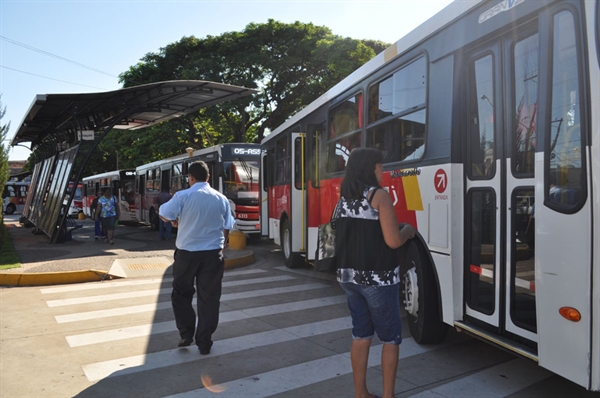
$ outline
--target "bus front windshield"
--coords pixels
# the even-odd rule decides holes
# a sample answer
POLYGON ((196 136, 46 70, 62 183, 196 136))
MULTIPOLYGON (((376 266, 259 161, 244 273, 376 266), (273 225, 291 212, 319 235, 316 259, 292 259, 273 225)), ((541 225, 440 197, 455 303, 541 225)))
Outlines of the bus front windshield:
POLYGON ((122 192, 122 197, 121 199, 127 202, 131 205, 132 205, 136 204, 135 203, 134 180, 130 180, 126 181, 123 181, 122 192))
POLYGON ((224 173, 223 180, 223 193, 236 204, 253 205, 258 205, 258 198, 259 166, 257 161, 245 161, 240 159, 236 161, 224 161, 223 166, 224 173))

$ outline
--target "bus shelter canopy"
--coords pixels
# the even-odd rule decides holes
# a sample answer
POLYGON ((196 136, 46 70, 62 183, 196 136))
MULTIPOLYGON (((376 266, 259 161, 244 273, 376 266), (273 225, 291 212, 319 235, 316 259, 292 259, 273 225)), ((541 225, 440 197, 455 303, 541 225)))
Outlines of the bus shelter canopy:
POLYGON ((68 240, 68 209, 73 199, 77 184, 81 180, 84 168, 91 154, 108 132, 114 130, 136 130, 196 112, 202 108, 252 95, 256 90, 214 82, 181 80, 152 83, 108 92, 94 93, 37 95, 13 138, 11 146, 30 143, 35 162, 29 192, 23 213, 24 217, 39 230, 47 234, 52 244, 68 240))
POLYGON ((58 141, 75 139, 72 134, 83 131, 96 131, 110 129, 134 130, 143 128, 197 111, 202 108, 229 100, 240 98, 254 94, 256 90, 214 82, 181 80, 152 83, 108 92, 71 94, 55 94, 37 95, 24 118, 10 145, 16 145, 31 141, 32 149, 51 136, 56 135, 60 136, 58 141))

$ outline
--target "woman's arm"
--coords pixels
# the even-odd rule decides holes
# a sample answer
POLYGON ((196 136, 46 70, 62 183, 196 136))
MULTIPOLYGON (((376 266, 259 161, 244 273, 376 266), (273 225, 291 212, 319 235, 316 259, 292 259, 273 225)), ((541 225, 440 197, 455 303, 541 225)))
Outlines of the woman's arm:
POLYGON ((413 226, 407 224, 400 230, 390 195, 384 189, 378 189, 375 193, 371 203, 374 208, 379 211, 379 218, 385 242, 390 248, 395 249, 403 245, 409 239, 414 238, 416 230, 413 226))

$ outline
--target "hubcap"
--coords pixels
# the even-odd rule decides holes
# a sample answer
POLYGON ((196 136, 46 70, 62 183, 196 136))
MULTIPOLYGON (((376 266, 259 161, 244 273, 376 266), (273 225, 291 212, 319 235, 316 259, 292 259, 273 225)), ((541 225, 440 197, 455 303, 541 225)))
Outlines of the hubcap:
POLYGON ((406 312, 412 316, 417 318, 418 310, 418 280, 415 267, 411 267, 404 275, 404 303, 406 312))
POLYGON ((288 229, 285 229, 283 233, 283 241, 282 243, 285 257, 288 258, 290 257, 291 253, 290 234, 288 229))

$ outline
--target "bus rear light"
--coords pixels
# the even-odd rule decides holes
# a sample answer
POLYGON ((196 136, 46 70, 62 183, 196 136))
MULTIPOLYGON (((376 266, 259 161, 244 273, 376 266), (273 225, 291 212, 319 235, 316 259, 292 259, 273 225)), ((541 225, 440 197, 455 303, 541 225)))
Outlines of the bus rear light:
POLYGON ((579 311, 574 308, 570 307, 563 307, 559 309, 559 311, 560 315, 564 317, 566 319, 575 322, 577 322, 581 320, 581 315, 579 311))

